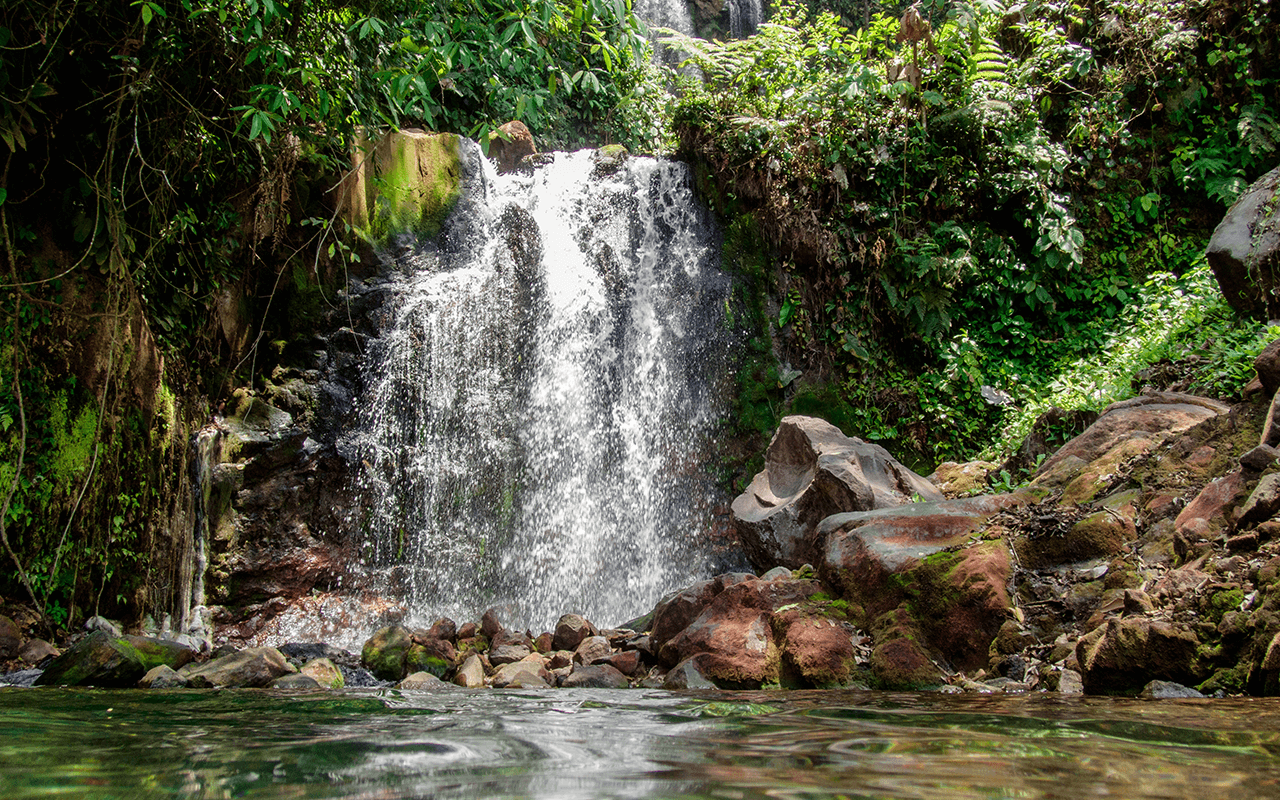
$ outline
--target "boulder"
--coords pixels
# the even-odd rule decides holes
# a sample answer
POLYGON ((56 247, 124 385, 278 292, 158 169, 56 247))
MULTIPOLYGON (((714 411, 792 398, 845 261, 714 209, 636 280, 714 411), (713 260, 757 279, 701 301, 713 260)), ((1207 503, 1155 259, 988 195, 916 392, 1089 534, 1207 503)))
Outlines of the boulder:
POLYGON ((488 656, 491 664, 495 666, 521 661, 532 653, 531 644, 523 634, 517 634, 505 631, 499 631, 492 640, 491 648, 488 656))
POLYGON ((1280 388, 1280 339, 1276 339, 1266 346, 1255 359, 1254 366, 1264 394, 1268 397, 1273 397, 1280 388))
POLYGON ((575 666, 572 672, 561 684, 564 688, 591 688, 622 689, 629 688, 630 684, 628 679, 622 672, 607 664, 598 664, 594 665, 575 666))
POLYGON ((190 646, 178 641, 149 637, 126 635, 121 638, 134 647, 144 668, 148 670, 156 666, 163 665, 178 669, 194 660, 197 654, 190 646))
POLYGON ((1183 537, 1213 539, 1230 525, 1232 510, 1245 499, 1246 481, 1242 471, 1238 470, 1228 475, 1214 480, 1204 487, 1197 495, 1177 516, 1174 523, 1175 532, 1183 537))
POLYGON ((429 690, 452 689, 453 685, 442 680, 431 672, 414 672, 398 683, 396 688, 406 690, 429 690))
POLYGON ((642 665, 640 652, 636 650, 628 650, 610 654, 592 662, 594 664, 606 664, 616 669, 624 675, 633 676, 639 671, 642 665))
POLYGON ((190 685, 188 680, 172 668, 166 665, 160 665, 149 670, 138 682, 137 687, 147 689, 163 689, 186 688, 190 685))
POLYGON ((1171 681, 1153 680, 1143 687, 1138 696, 1144 699, 1204 699, 1205 695, 1195 689, 1171 681))
POLYGON ((703 664, 710 659, 704 654, 699 654, 690 657, 680 662, 667 673, 663 680, 661 687, 666 690, 690 690, 713 689, 718 688, 715 682, 704 673, 703 664))
POLYGON ((453 682, 457 685, 467 688, 482 688, 485 683, 484 665, 479 655, 471 654, 462 663, 454 677, 453 682))
POLYGON ((1193 665, 1200 642, 1192 631, 1172 623, 1136 617, 1109 618, 1106 623, 1082 637, 1077 645, 1077 654, 1085 690, 1091 694, 1120 694, 1135 695, 1152 680, 1166 680, 1182 683, 1196 683, 1193 665))
POLYGON ((1272 473, 1262 477, 1258 484, 1240 509, 1237 522, 1241 526, 1249 526, 1270 519, 1280 510, 1280 473, 1272 473))
POLYGON ((496 688, 540 688, 552 686, 552 676, 538 656, 533 656, 528 660, 521 661, 503 665, 496 670, 492 679, 492 686, 496 688))
POLYGON ((292 673, 277 677, 268 684, 268 688, 277 689, 300 690, 310 690, 322 688, 317 681, 310 676, 298 673, 292 673))
POLYGON ((864 639, 848 622, 833 620, 814 609, 793 608, 775 614, 771 621, 775 639, 781 643, 781 681, 784 686, 834 688, 849 683, 856 666, 856 648, 864 639))
POLYGON ((308 662, 301 668, 300 672, 314 680, 321 688, 336 689, 344 688, 345 680, 341 671, 329 658, 319 658, 308 662))
POLYGON ((557 622, 552 645, 554 650, 575 650, 584 639, 595 634, 595 630, 591 623, 581 616, 576 614, 565 614, 557 622))
POLYGON ((1109 488, 1114 476, 1127 460, 1149 453, 1175 435, 1229 410, 1227 406, 1215 400, 1179 393, 1149 391, 1138 397, 1111 404, 1085 432, 1074 438, 1043 462, 1033 476, 1032 488, 1062 489, 1062 505, 1073 505, 1092 501, 1109 488))
POLYGON ((618 144, 608 144, 592 152, 591 159, 593 166, 591 174, 592 178, 600 178, 617 173, 624 165, 630 154, 625 146, 618 144))
POLYGON ((588 665, 611 655, 612 649, 607 639, 602 636, 592 636, 583 640, 574 652, 573 663, 581 665, 588 665))
POLYGON ((809 580, 769 581, 754 580, 735 584, 724 589, 688 626, 662 645, 658 653, 664 663, 672 665, 698 654, 705 656, 699 663, 700 672, 723 688, 756 688, 779 680, 780 655, 771 624, 772 615, 782 607, 802 603, 821 589, 820 584, 809 580))
POLYGON ((456 652, 454 647, 448 640, 427 638, 415 644, 404 653, 404 673, 428 672, 442 679, 454 668, 456 661, 456 652))
POLYGON ((96 631, 83 638, 49 664, 35 684, 53 686, 64 685, 71 686, 132 687, 143 677, 147 670, 137 649, 124 638, 114 636, 104 631, 96 631))
POLYGON ((211 660, 203 664, 188 664, 178 672, 195 688, 250 688, 265 687, 281 676, 297 672, 280 651, 270 647, 247 648, 239 652, 211 660))
POLYGON ((24 664, 37 665, 47 658, 59 656, 60 651, 47 641, 40 639, 31 639, 18 651, 18 657, 24 664))
POLYGON ((1226 300, 1239 313, 1262 321, 1280 316, 1280 304, 1277 297, 1280 274, 1280 203, 1276 200, 1280 189, 1280 166, 1264 175, 1247 189, 1233 204, 1215 230, 1206 249, 1206 257, 1226 300))
POLYGON ((876 646, 871 655, 870 666, 877 688, 892 690, 916 690, 936 687, 944 682, 944 676, 920 646, 910 638, 902 637, 887 640, 876 646))
POLYGON ((926 478, 939 489, 945 498, 955 498, 964 497, 987 492, 987 476, 999 468, 996 463, 984 461, 971 461, 966 463, 943 462, 926 478))
POLYGON ((360 662, 382 681, 399 681, 404 675, 405 656, 413 645, 412 635, 406 628, 396 625, 380 629, 363 644, 360 662))
POLYGON ((0 662, 6 661, 16 657, 21 649, 23 641, 21 632, 17 624, 7 616, 0 615, 0 662))
POLYGON ((500 173, 507 173, 515 171, 524 157, 538 153, 531 131, 522 121, 511 121, 502 125, 494 132, 490 134, 488 156, 496 162, 500 173))
POLYGON ((780 565, 795 569, 807 562, 815 564, 821 552, 821 544, 811 540, 810 534, 822 519, 837 513, 887 508, 907 504, 914 500, 939 501, 944 497, 932 483, 901 465, 881 447, 844 434, 838 428, 820 419, 799 416, 784 417, 766 452, 765 470, 756 475, 748 489, 732 503, 732 520, 750 560, 761 570, 780 565))

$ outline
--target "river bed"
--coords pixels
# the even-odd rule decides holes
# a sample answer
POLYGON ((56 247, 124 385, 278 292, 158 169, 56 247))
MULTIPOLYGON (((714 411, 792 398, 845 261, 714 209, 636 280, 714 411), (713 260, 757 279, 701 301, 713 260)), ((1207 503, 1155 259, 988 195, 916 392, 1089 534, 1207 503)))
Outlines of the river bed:
POLYGON ((111 798, 160 797, 203 798, 917 798, 1195 797, 1199 800, 1275 796, 1280 792, 1280 704, 1273 700, 1140 701, 1048 695, 986 696, 839 691, 678 693, 640 690, 446 691, 351 690, 290 693, 269 690, 169 691, 66 689, 0 689, 0 795, 13 800, 38 797, 111 798))

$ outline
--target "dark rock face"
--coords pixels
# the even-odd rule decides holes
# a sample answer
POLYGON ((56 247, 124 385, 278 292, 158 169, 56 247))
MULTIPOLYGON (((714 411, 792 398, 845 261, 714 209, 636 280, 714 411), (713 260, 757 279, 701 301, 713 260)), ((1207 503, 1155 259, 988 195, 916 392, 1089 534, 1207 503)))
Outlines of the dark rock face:
POLYGON ((1280 295, 1276 292, 1280 284, 1280 204, 1277 199, 1280 188, 1280 166, 1253 183, 1236 201, 1214 231, 1206 251, 1207 260, 1228 303, 1239 313, 1263 320, 1280 315, 1280 295))
POLYGON ((1172 681, 1179 683, 1197 683, 1194 662, 1199 642, 1195 634, 1184 627, 1143 618, 1132 617, 1121 619, 1113 618, 1081 639, 1076 653, 1081 669, 1086 693, 1136 694, 1153 679, 1172 681))
POLYGON ((22 646, 22 636, 19 627, 8 617, 0 615, 0 661, 6 661, 17 656, 22 646))
POLYGON ((401 626, 390 626, 377 631, 362 647, 361 661, 379 680, 398 681, 405 676, 404 668, 406 655, 414 645, 411 633, 401 626))
POLYGON ((932 501, 944 499, 938 489, 924 478, 902 466, 881 447, 844 435, 839 429, 823 420, 793 415, 783 419, 767 451, 765 469, 755 477, 747 490, 732 502, 733 522, 754 565, 761 570, 780 565, 793 569, 816 562, 819 552, 808 534, 826 517, 838 513, 894 507, 911 502, 916 497, 932 501))
POLYGON ((36 682, 37 685, 52 686, 64 685, 73 686, 132 687, 147 672, 136 649, 126 641, 102 631, 98 631, 86 636, 49 664, 45 671, 36 682))
POLYGON ((617 669, 607 664, 577 666, 561 685, 566 688, 599 688, 622 689, 629 688, 630 683, 627 677, 617 669))

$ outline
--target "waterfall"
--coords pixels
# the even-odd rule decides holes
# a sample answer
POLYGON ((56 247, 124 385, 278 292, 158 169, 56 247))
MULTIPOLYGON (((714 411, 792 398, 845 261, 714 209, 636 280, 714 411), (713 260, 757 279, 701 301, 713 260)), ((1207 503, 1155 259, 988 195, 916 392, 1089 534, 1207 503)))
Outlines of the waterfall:
POLYGON ((762 0, 726 0, 730 22, 730 36, 734 39, 742 39, 755 34, 763 19, 763 7, 762 0))
POLYGON ((719 396, 727 381, 733 339, 724 320, 732 286, 718 270, 718 237, 708 212, 694 201, 685 165, 631 157, 614 174, 600 175, 593 153, 560 154, 530 175, 496 176, 471 144, 467 159, 484 165, 471 179, 471 198, 445 228, 438 245, 417 245, 399 259, 399 273, 390 282, 386 332, 370 344, 363 428, 343 445, 362 474, 367 503, 365 560, 375 589, 406 604, 410 618, 424 623, 441 615, 474 620, 487 606, 502 606, 517 624, 549 627, 562 612, 582 612, 602 624, 618 624, 649 609, 662 593, 706 575, 711 568, 706 532, 719 494, 709 480, 712 435, 724 416, 719 396))
MULTIPOLYGON (((692 17, 685 0, 633 0, 633 14, 645 22, 650 28, 663 27, 675 30, 690 36, 696 35, 692 17)), ((684 56, 682 52, 666 46, 657 44, 654 40, 653 61, 658 64, 664 63, 674 68, 678 67, 684 56)), ((681 68, 681 72, 687 77, 701 80, 702 76, 701 71, 694 64, 681 68)))

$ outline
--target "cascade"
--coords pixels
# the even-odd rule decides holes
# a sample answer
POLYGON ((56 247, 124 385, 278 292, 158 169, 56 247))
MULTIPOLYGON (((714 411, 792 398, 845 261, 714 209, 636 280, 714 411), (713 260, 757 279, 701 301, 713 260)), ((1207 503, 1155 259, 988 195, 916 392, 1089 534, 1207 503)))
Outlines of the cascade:
MULTIPOLYGON (((660 27, 668 28, 690 36, 695 35, 693 20, 685 0, 633 0, 633 13, 651 28, 660 27)), ((655 43, 653 57, 655 63, 664 63, 673 67, 678 66, 683 57, 680 51, 655 43)), ((681 70, 687 77, 701 79, 701 72, 695 65, 688 65, 681 70)))
POLYGON ((406 243, 391 281, 385 332, 369 344, 362 428, 348 435, 340 448, 362 473, 367 535, 364 554, 371 587, 406 604, 411 620, 426 623, 443 614, 465 621, 496 604, 517 624, 548 627, 562 612, 581 612, 602 624, 618 624, 649 609, 662 593, 705 576, 714 568, 707 535, 714 506, 724 501, 706 476, 735 341, 724 316, 731 302, 731 281, 717 269, 719 240, 709 213, 695 202, 684 164, 630 157, 614 174, 601 175, 592 153, 555 154, 554 162, 526 175, 497 176, 474 144, 466 143, 468 195, 435 244, 406 243))
POLYGON ((763 20, 763 7, 762 0, 727 0, 726 4, 729 12, 731 39, 741 39, 754 35, 763 20))

